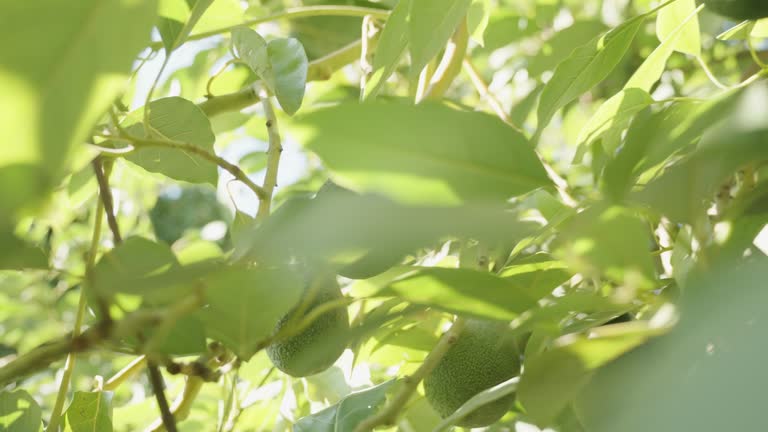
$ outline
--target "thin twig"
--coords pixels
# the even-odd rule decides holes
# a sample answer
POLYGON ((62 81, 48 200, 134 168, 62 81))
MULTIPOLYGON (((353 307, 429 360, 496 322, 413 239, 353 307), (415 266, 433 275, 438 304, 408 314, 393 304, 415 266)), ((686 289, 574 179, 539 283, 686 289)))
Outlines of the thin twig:
POLYGON ((142 355, 137 357, 112 377, 103 385, 103 390, 108 391, 115 391, 120 385, 140 371, 146 364, 146 356, 142 355))
MULTIPOLYGON (((70 352, 67 357, 57 395, 51 414, 48 427, 48 430, 52 432, 58 432, 61 417, 69 386, 76 362, 76 352, 70 352)), ((96 210, 94 217, 94 226, 91 241, 91 245, 86 260, 86 275, 90 275, 98 252, 98 246, 100 242, 104 211, 104 205, 103 200, 98 200, 96 210)), ((87 303, 85 292, 85 288, 81 286, 79 300, 72 335, 73 340, 80 336, 84 320, 87 303)), ((86 276, 85 280, 87 281, 91 279, 86 276)))
POLYGON ((389 404, 376 414, 368 418, 359 424, 354 430, 354 432, 368 432, 379 426, 392 426, 396 424, 398 416, 403 408, 408 402, 422 380, 431 373, 450 348, 457 340, 465 325, 465 320, 462 318, 457 318, 451 327, 441 338, 432 350, 427 356, 419 368, 410 376, 404 378, 402 386, 400 390, 393 398, 389 404))
POLYGON ((173 415, 170 410, 164 391, 165 384, 161 373, 158 366, 155 362, 148 360, 148 377, 160 411, 163 425, 168 432, 177 432, 176 422, 173 415))
POLYGON ((107 219, 108 225, 113 235, 114 243, 117 245, 123 242, 114 212, 113 199, 109 185, 107 175, 105 175, 101 158, 97 157, 92 162, 93 167, 99 187, 100 196, 107 219))
POLYGON ((270 214, 272 197, 274 190, 277 185, 277 178, 279 167, 280 157, 283 149, 275 112, 271 101, 269 95, 264 95, 262 102, 264 109, 269 142, 269 146, 267 152, 267 164, 264 181, 262 188, 264 194, 259 203, 256 218, 258 220, 262 220, 270 214))
POLYGON ((163 147, 177 149, 191 153, 201 157, 217 165, 228 172, 251 189, 260 200, 267 196, 263 188, 257 185, 236 165, 231 163, 209 151, 197 146, 191 144, 163 139, 147 139, 130 136, 111 137, 110 135, 109 139, 126 141, 132 144, 135 148, 148 147, 163 147))

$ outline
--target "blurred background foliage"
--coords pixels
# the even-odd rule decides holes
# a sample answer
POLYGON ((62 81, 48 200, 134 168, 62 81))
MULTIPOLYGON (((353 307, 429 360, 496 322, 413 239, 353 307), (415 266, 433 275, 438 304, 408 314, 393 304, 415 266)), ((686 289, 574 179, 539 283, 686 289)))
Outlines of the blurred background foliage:
MULTIPOLYGON (((395 264, 457 267, 458 256, 491 256, 501 275, 547 295, 556 287, 562 295, 549 297, 516 330, 529 336, 525 360, 550 352, 545 366, 524 365, 532 374, 542 369, 538 390, 488 430, 529 432, 548 426, 557 431, 742 430, 759 424, 764 352, 759 341, 766 328, 762 312, 766 244, 765 163, 750 167, 758 182, 748 194, 738 194, 744 174, 727 173, 716 186, 732 178, 735 203, 706 222, 678 215, 679 181, 658 184, 654 196, 631 196, 648 207, 624 206, 627 190, 605 179, 612 173, 632 172, 640 186, 662 178, 668 167, 688 166, 690 179, 709 176, 708 163, 736 150, 725 148, 690 162, 695 145, 627 169, 602 141, 584 141, 583 128, 606 100, 617 94, 659 44, 657 20, 644 20, 625 54, 598 84, 565 105, 545 129, 538 122, 537 107, 543 87, 572 52, 610 29, 659 5, 654 0, 475 0, 488 24, 472 35, 467 53, 477 77, 462 71, 444 97, 455 105, 488 112, 501 111, 529 137, 539 134, 538 153, 565 181, 578 207, 590 209, 578 215, 549 187, 510 201, 510 219, 531 224, 508 232, 493 226, 491 251, 484 245, 439 241, 446 232, 483 236, 481 216, 425 212, 424 219, 372 203, 409 219, 413 241, 382 258, 385 269, 395 264), (631 316, 629 326, 668 312, 665 305, 683 296, 681 322, 674 330, 595 373, 595 368, 637 344, 632 327, 612 347, 577 345, 571 353, 564 335, 586 334, 592 328, 631 316), (584 238, 599 246, 584 253, 584 238), (638 274, 628 274, 627 264, 637 265, 638 274), (445 227, 433 227, 435 219, 448 221, 445 227), (595 376, 589 387, 579 379, 595 376)), ((443 298, 448 290, 434 274, 417 281, 425 294, 418 294, 411 285, 376 279, 357 281, 343 278, 344 292, 356 300, 349 308, 351 316, 375 317, 395 309, 396 318, 371 325, 331 369, 300 380, 275 371, 263 350, 217 381, 203 385, 180 429, 184 431, 261 431, 326 430, 304 417, 345 400, 350 394, 415 371, 437 340, 453 312, 514 319, 519 312, 495 308, 490 296, 469 304, 462 296, 443 298), (401 313, 402 303, 441 307, 401 313)), ((0 366, 47 341, 64 335, 73 327, 98 200, 98 185, 88 162, 93 152, 77 151, 69 172, 35 211, 24 214, 13 225, 14 236, 36 246, 49 258, 18 272, 13 263, 20 253, 36 254, 2 241, 0 280, 0 366)), ((120 159, 111 174, 116 213, 124 237, 140 236, 166 244, 178 257, 223 257, 254 238, 270 243, 252 230, 257 201, 250 190, 219 168, 216 186, 178 182, 120 159)), ((646 90, 657 103, 640 107, 615 134, 615 148, 634 142, 653 143, 659 130, 667 140, 678 125, 675 109, 683 119, 720 93, 719 85, 734 86, 760 71, 743 38, 717 39, 720 34, 738 24, 704 9, 699 15, 701 59, 679 51, 670 55, 663 74, 646 90)), ((307 148, 303 120, 278 114, 285 141, 274 207, 285 223, 272 226, 285 246, 327 251, 342 247, 318 233, 332 233, 344 248, 358 240, 342 233, 355 232, 355 205, 337 207, 338 217, 324 210, 346 201, 315 201, 313 225, 295 222, 287 202, 316 193, 331 176, 317 154, 307 148)), ((229 33, 187 43, 180 47, 162 76, 155 97, 180 96, 196 102, 239 90, 258 79, 246 66, 223 66, 231 58, 229 33)), ((211 117, 216 153, 239 166, 259 184, 267 167, 265 115, 260 105, 211 117)), ((322 16, 272 21, 255 27, 265 38, 297 37, 311 62, 360 39, 361 17, 322 16)), ((193 35, 301 6, 349 5, 391 10, 397 0, 215 0, 193 31, 193 35)), ((146 378, 142 374, 114 389, 114 431, 143 430, 159 417, 146 378)), ((361 65, 355 60, 325 81, 309 82, 300 114, 339 102, 355 102, 360 96, 361 65)), ((84 392, 94 387, 94 377, 108 378, 130 363, 135 356, 101 350, 80 354, 70 387, 84 392)), ((117 104, 127 112, 141 107, 166 54, 160 47, 143 50, 127 89, 117 104)), ((22 382, 46 414, 54 403, 62 361, 22 382)), ((395 431, 431 431, 442 421, 420 394, 407 406, 395 431)), ((380 98, 412 98, 417 84, 407 59, 399 62, 380 98)), ((382 215, 366 220, 375 242, 384 242, 391 233, 382 215)), ((172 399, 181 395, 185 379, 168 375, 167 395, 172 399)), ((714 148, 734 131, 730 124, 711 140, 714 148)), ((747 152, 743 161, 764 161, 765 151, 747 152)), ((102 249, 114 247, 105 225, 102 249)), ((761 59, 766 40, 752 38, 761 59)), ((753 113, 766 104, 744 99, 753 113)), ((715 106, 714 123, 729 112, 715 106)), ((765 88, 758 85, 752 94, 765 97, 765 88)), ((258 303, 248 303, 252 314, 260 314, 258 303)), ((247 253, 283 253, 277 248, 247 253)), ((387 390, 376 386, 372 400, 387 390)), ((763 131, 764 121, 749 129, 763 131)), ((346 406, 364 406, 353 399, 346 406)))

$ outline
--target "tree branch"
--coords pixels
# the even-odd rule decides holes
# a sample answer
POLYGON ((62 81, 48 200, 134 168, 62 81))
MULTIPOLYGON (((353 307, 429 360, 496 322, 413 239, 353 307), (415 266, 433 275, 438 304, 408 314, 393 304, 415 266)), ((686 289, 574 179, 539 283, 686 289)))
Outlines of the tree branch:
POLYGON ((400 390, 393 398, 389 404, 376 414, 368 418, 362 422, 355 428, 354 432, 368 432, 379 426, 394 426, 401 411, 416 390, 419 384, 425 377, 431 373, 450 348, 456 341, 463 330, 465 323, 464 318, 457 318, 451 327, 441 338, 432 350, 427 356, 420 367, 410 376, 404 378, 403 386, 400 390))
POLYGON ((267 153, 267 164, 265 176, 262 188, 265 195, 260 201, 256 217, 257 220, 262 220, 270 215, 271 203, 274 190, 277 185, 277 178, 279 167, 280 157, 283 149, 275 112, 271 101, 269 95, 265 95, 262 100, 266 119, 266 124, 268 135, 269 145, 267 153))
POLYGON ((102 201, 108 224, 113 235, 115 245, 122 243, 122 239, 118 225, 115 217, 113 199, 106 174, 100 157, 96 157, 92 162, 93 167, 99 187, 99 194, 102 201))
MULTIPOLYGON (((387 19, 389 15, 389 11, 383 9, 353 6, 334 5, 332 6, 311 6, 291 8, 285 10, 281 12, 245 21, 237 25, 222 27, 210 31, 194 34, 188 37, 186 41, 198 40, 230 32, 235 28, 244 26, 249 27, 264 23, 285 19, 293 19, 307 17, 330 16, 364 17, 368 14, 380 19, 387 19)), ((148 45, 152 49, 158 49, 162 47, 162 42, 158 41, 148 45)))
POLYGON ((129 334, 133 334, 139 329, 162 322, 164 313, 156 311, 148 312, 144 311, 134 313, 117 322, 102 322, 88 329, 75 338, 69 335, 46 343, 19 357, 0 368, 0 387, 38 372, 49 367, 53 363, 61 359, 71 352, 83 352, 93 349, 99 344, 111 338, 119 339, 129 334))

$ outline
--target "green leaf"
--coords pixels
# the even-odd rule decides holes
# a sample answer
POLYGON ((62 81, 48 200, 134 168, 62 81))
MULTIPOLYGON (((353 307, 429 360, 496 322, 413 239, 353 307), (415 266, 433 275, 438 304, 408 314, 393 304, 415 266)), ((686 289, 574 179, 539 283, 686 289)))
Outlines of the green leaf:
POLYGON ((0 95, 11 103, 0 103, 0 142, 14 144, 5 146, 0 157, 0 219, 12 219, 19 210, 39 201, 67 172, 72 147, 84 141, 97 121, 122 90, 130 73, 133 59, 149 40, 157 9, 157 1, 86 0, 78 1, 77 6, 52 0, 39 0, 33 8, 25 2, 5 2, 2 10, 3 24, 0 29, 0 40, 15 42, 1 45, 0 95))
POLYGON ((542 253, 538 253, 515 261, 509 266, 504 268, 498 275, 516 286, 525 287, 526 292, 532 297, 540 298, 551 293, 556 288, 569 280, 573 276, 566 269, 566 264, 561 261, 552 259, 548 254, 542 253))
MULTIPOLYGON (((689 14, 682 18, 682 21, 673 28, 657 48, 653 51, 633 74, 625 85, 624 89, 633 88, 637 88, 649 91, 655 82, 659 80, 665 69, 666 63, 674 51, 680 47, 679 43, 686 34, 685 32, 689 27, 690 23, 697 19, 697 14, 699 9, 694 9, 689 14)), ((676 0, 671 6, 688 0, 676 0)), ((661 9, 660 13, 667 9, 667 7, 661 9)))
POLYGON ((545 170, 525 137, 495 117, 483 113, 456 111, 440 105, 422 104, 415 106, 376 102, 364 104, 349 103, 313 112, 300 119, 300 126, 306 133, 306 146, 321 157, 337 183, 356 191, 375 192, 402 202, 423 205, 435 204, 456 205, 465 202, 503 202, 510 198, 550 184, 545 170))
POLYGON ((676 0, 676 1, 660 10, 657 17, 657 26, 656 30, 658 38, 661 42, 674 38, 677 39, 672 48, 680 52, 694 56, 701 56, 701 41, 699 23, 698 18, 694 18, 686 22, 686 18, 696 13, 696 4, 695 0, 676 0), (678 27, 682 27, 679 31, 679 36, 675 37, 673 34, 678 32, 678 27))
POLYGON ((570 403, 588 383, 595 370, 630 350, 634 349, 652 337, 668 331, 671 322, 658 323, 638 321, 595 328, 591 337, 567 335, 555 341, 555 347, 527 361, 518 388, 518 399, 525 409, 526 414, 539 425, 544 426, 551 424, 565 407, 570 403))
POLYGON ((467 25, 468 31, 471 36, 479 45, 484 46, 484 34, 489 22, 492 6, 490 0, 473 0, 467 12, 467 25))
POLYGON ((631 285, 636 288, 652 288, 655 277, 655 268, 648 247, 651 234, 646 222, 622 207, 606 207, 602 205, 596 205, 576 215, 563 226, 560 236, 555 240, 556 255, 568 263, 574 271, 590 276, 604 275, 618 283, 631 285))
POLYGON ((379 197, 342 193, 318 194, 317 198, 298 197, 290 199, 275 211, 267 220, 240 236, 239 249, 235 251, 234 258, 277 263, 291 261, 294 257, 344 267, 372 250, 402 256, 421 247, 429 246, 440 239, 453 236, 478 239, 490 242, 508 241, 513 242, 530 234, 537 225, 516 220, 502 207, 476 205, 463 207, 409 207, 400 205, 379 197))
POLYGON ((25 390, 17 390, 12 392, 6 391, 0 391, 0 429, 9 432, 41 432, 43 429, 41 408, 33 398, 25 390))
POLYGON ((546 71, 553 70, 577 48, 589 42, 606 31, 606 26, 600 20, 581 20, 575 22, 570 26, 558 31, 544 42, 541 50, 529 59, 528 64, 528 72, 533 76, 539 76, 546 71))
POLYGON ((269 41, 267 49, 272 70, 275 77, 274 93, 284 112, 292 116, 301 107, 306 87, 308 68, 308 58, 301 43, 295 38, 283 38, 269 41))
POLYGON ((411 14, 408 27, 410 39, 411 68, 411 74, 416 77, 426 64, 442 50, 459 24, 464 20, 472 0, 418 0, 411 3, 411 14))
POLYGON ((0 249, 0 270, 46 269, 48 268, 48 258, 42 249, 29 244, 11 233, 0 231, 0 245, 2 245, 2 249, 0 249))
POLYGON ((768 136, 768 122, 758 114, 768 109, 768 85, 755 85, 738 97, 737 106, 729 116, 727 111, 720 111, 720 117, 725 116, 725 120, 704 137, 697 150, 682 162, 669 169, 660 177, 649 184, 635 197, 640 201, 648 204, 658 211, 676 221, 694 224, 701 223, 718 187, 741 166, 750 162, 768 159, 768 148, 763 144, 768 136))
POLYGON ((603 147, 609 155, 613 154, 620 144, 621 134, 628 125, 635 114, 653 103, 653 99, 646 91, 636 88, 628 88, 618 93, 602 104, 580 131, 577 141, 579 146, 588 146, 598 140, 602 140, 603 147))
POLYGON ((75 391, 72 402, 67 409, 66 414, 67 421, 69 426, 73 432, 110 432, 113 430, 112 419, 112 392, 89 392, 75 391))
POLYGON ((158 30, 167 53, 171 52, 183 44, 198 21, 213 2, 213 0, 162 0, 160 3, 160 19, 158 25, 158 30))
MULTIPOLYGON (((179 97, 167 97, 150 102, 149 122, 152 128, 166 139, 194 145, 212 153, 215 139, 210 122, 207 117, 199 107, 190 101, 179 97)), ((178 149, 159 147, 139 148, 125 158, 150 172, 162 174, 174 179, 194 183, 208 183, 215 186, 218 178, 217 166, 211 162, 178 149)), ((125 122, 129 133, 143 137, 143 126, 138 123, 142 115, 143 109, 129 115, 125 122)))
POLYGON ((204 321, 208 337, 219 340, 244 360, 249 359, 256 351, 257 345, 271 335, 279 319, 295 306, 304 290, 303 280, 292 270, 287 268, 273 269, 244 269, 234 267, 205 278, 204 282, 207 289, 208 306, 200 312, 200 317, 204 321))
POLYGON ((701 431, 734 430, 762 430, 765 418, 761 403, 765 389, 764 372, 767 352, 765 344, 759 342, 768 329, 765 318, 765 307, 768 297, 764 282, 768 277, 768 261, 762 255, 748 262, 728 260, 708 263, 709 270, 698 269, 689 276, 680 303, 680 322, 670 333, 651 342, 601 369, 576 400, 575 408, 587 431, 595 432, 631 432, 672 430, 701 431))
POLYGON ((729 41, 730 40, 745 40, 750 37, 750 33, 754 27, 754 21, 744 21, 727 30, 715 37, 719 40, 729 41))
POLYGON ((388 18, 379 40, 373 59, 373 71, 365 89, 364 100, 375 97, 396 68, 399 61, 408 46, 409 37, 408 20, 413 0, 401 0, 397 4, 388 18))
POLYGON ((130 237, 121 244, 112 249, 103 256, 94 267, 92 277, 92 286, 99 295, 112 295, 123 291, 122 287, 135 287, 139 280, 145 277, 162 273, 170 269, 178 266, 178 262, 173 253, 167 245, 157 243, 141 237, 130 237))
POLYGON ((605 79, 624 56, 645 20, 646 14, 631 19, 592 41, 578 48, 556 68, 553 75, 544 88, 541 95, 538 110, 539 131, 543 130, 548 124, 558 110, 577 97, 605 79))
POLYGON ((249 66, 264 82, 267 87, 271 92, 275 92, 275 74, 272 68, 267 47, 267 42, 255 31, 246 27, 238 27, 232 30, 232 44, 237 53, 239 59, 249 66))
POLYGON ((293 432, 341 432, 353 431, 357 425, 377 411, 386 401, 386 393, 396 381, 391 380, 365 390, 353 393, 347 396, 338 403, 314 414, 299 419, 294 425, 293 432))
POLYGON ((240 160, 238 164, 243 171, 247 173, 254 173, 262 170, 266 168, 268 159, 266 152, 262 151, 254 151, 256 152, 249 153, 243 156, 240 160))
POLYGON ((429 267, 418 267, 400 266, 374 278, 356 282, 353 291, 356 296, 369 297, 395 296, 415 304, 433 306, 453 313, 470 315, 475 317, 510 321, 523 312, 536 305, 538 299, 529 292, 526 287, 518 285, 508 279, 504 279, 487 272, 468 269, 429 267))

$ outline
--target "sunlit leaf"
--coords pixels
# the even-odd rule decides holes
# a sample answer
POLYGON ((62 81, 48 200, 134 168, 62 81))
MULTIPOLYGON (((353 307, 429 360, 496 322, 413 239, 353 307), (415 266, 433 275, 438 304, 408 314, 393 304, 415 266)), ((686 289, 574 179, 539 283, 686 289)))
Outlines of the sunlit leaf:
POLYGON ((66 412, 67 423, 73 432, 91 432, 95 431, 104 432, 110 432, 113 430, 112 419, 112 392, 89 392, 75 391, 73 399, 66 412))
POLYGON ((14 216, 19 209, 40 200, 66 173, 71 148, 86 139, 92 128, 124 87, 134 58, 149 39, 157 8, 157 1, 86 0, 78 1, 77 6, 52 0, 35 2, 34 8, 25 2, 6 2, 2 7, 3 24, 0 28, 0 40, 15 42, 0 46, 0 93, 5 101, 14 101, 0 104, 0 142, 14 144, 4 145, 0 160, 0 223, 14 216))
POLYGON ((213 2, 213 0, 161 0, 160 5, 158 29, 167 54, 179 47, 186 39, 190 33, 207 9, 213 2))
POLYGON ((333 179, 341 185, 357 191, 378 193, 402 202, 422 205, 437 204, 457 204, 469 201, 488 201, 503 202, 510 198, 550 184, 547 175, 525 137, 498 119, 484 113, 456 111, 440 105, 422 104, 415 106, 378 102, 363 104, 344 104, 310 113, 299 121, 307 136, 306 146, 320 156, 331 171, 333 179))
POLYGON ((698 18, 696 17, 686 22, 686 18, 695 13, 696 8, 696 4, 695 0, 677 0, 658 12, 657 21, 657 27, 656 31, 659 39, 662 42, 674 37, 673 35, 678 27, 682 26, 674 44, 674 49, 693 56, 697 56, 701 54, 701 45, 699 23, 698 18))
POLYGON ((12 392, 8 391, 0 391, 0 429, 9 432, 41 432, 43 429, 41 408, 33 398, 25 390, 16 390, 12 392))
POLYGON ((415 0, 411 6, 411 16, 408 24, 411 60, 411 75, 416 77, 423 67, 444 48, 454 31, 465 17, 472 0, 415 0))

